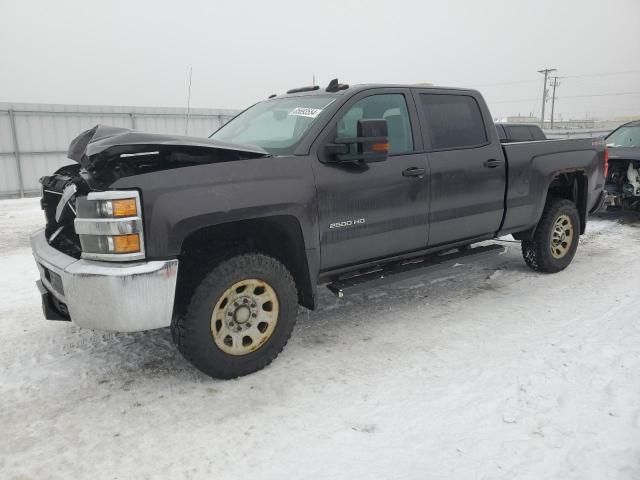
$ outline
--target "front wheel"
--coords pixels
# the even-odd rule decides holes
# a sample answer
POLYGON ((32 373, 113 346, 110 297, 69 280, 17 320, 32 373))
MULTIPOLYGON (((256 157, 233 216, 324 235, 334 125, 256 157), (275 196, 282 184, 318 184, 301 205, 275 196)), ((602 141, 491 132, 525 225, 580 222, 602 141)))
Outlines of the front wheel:
POLYGON ((534 270, 549 273, 554 273, 565 269, 571 262, 575 255, 577 249, 580 229, 580 221, 578 212, 574 203, 568 200, 559 198, 552 198, 547 203, 535 232, 533 241, 522 241, 522 254, 527 265, 534 270))
POLYGON ((215 378, 229 379, 254 372, 265 367, 282 351, 292 332, 297 316, 297 292, 294 280, 285 266, 273 258, 260 254, 246 254, 233 257, 220 263, 210 271, 196 288, 185 315, 177 320, 174 326, 174 340, 183 356, 203 372, 215 378))

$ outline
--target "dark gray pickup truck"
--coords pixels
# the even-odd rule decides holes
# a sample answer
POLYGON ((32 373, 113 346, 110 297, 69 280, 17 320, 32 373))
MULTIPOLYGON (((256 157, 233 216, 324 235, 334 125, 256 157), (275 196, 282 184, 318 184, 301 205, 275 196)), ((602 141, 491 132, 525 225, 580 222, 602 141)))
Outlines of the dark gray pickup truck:
POLYGON ((557 140, 501 144, 484 99, 476 90, 396 85, 349 86, 333 80, 327 88, 303 87, 252 105, 206 139, 151 134, 99 125, 74 139, 68 156, 77 162, 41 179, 46 227, 31 236, 32 248, 41 276, 39 283, 46 318, 72 321, 83 327, 129 332, 170 326, 176 346, 195 366, 213 377, 231 378, 261 369, 276 357, 291 337, 299 305, 315 309, 318 284, 325 284, 340 297, 351 290, 411 275, 470 256, 490 253, 500 246, 475 243, 509 234, 522 241, 523 258, 532 269, 555 273, 571 263, 590 211, 598 207, 603 198, 605 147, 591 140, 557 140))

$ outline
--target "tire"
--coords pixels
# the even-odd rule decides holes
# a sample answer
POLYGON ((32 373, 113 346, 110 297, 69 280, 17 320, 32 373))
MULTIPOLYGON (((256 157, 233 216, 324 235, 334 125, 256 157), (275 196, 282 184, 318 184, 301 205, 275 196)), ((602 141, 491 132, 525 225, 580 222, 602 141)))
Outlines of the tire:
POLYGON ((221 262, 207 274, 195 289, 184 316, 178 318, 173 327, 173 339, 182 355, 202 372, 214 378, 229 379, 255 372, 267 366, 277 357, 289 340, 296 321, 298 303, 297 289, 292 276, 285 266, 273 258, 262 254, 241 254, 221 262))
POLYGON ((580 230, 580 218, 575 204, 568 200, 560 198, 551 198, 547 203, 535 231, 533 241, 522 241, 521 245, 523 258, 528 266, 537 272, 555 273, 564 269, 570 264, 574 257, 577 249, 580 230), (569 231, 571 231, 571 235, 569 239, 569 231))

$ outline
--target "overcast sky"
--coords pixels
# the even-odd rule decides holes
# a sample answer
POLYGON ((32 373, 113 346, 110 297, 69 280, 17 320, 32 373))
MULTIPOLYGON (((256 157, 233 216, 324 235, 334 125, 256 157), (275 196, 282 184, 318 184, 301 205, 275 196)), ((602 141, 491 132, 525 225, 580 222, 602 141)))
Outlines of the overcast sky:
POLYGON ((314 75, 322 86, 335 77, 346 83, 394 82, 405 83, 429 82, 441 85, 476 87, 484 92, 495 118, 511 114, 539 114, 543 77, 535 71, 545 67, 557 67, 561 80, 556 111, 564 117, 640 115, 640 0, 610 0, 400 1, 265 0, 253 2, 238 0, 228 2, 187 0, 69 1, 0 0, 0 101, 53 103, 161 106, 185 106, 189 65, 193 67, 192 107, 239 108, 289 88, 310 84, 314 75))

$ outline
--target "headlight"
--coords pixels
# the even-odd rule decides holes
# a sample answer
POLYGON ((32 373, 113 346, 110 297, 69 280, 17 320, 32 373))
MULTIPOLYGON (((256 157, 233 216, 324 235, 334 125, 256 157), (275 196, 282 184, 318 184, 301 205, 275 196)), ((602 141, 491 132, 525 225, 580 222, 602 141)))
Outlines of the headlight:
POLYGON ((87 197, 79 197, 76 202, 77 216, 74 223, 76 232, 79 236, 82 249, 82 257, 89 259, 115 261, 125 261, 136 260, 144 258, 143 225, 142 221, 140 197, 138 191, 107 191, 89 193, 87 197))

